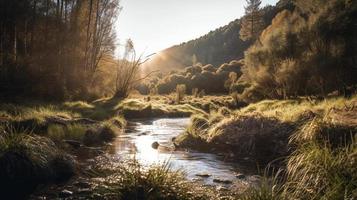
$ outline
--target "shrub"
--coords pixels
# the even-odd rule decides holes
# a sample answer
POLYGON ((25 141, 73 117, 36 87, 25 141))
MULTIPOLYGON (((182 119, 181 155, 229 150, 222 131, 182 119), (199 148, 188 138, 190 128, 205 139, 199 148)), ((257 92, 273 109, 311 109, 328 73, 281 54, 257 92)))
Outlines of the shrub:
POLYGON ((196 97, 197 99, 198 95, 198 91, 199 92, 198 88, 193 88, 192 91, 192 96, 196 97))
POLYGON ((176 103, 178 104, 184 99, 186 92, 186 85, 177 85, 176 88, 176 103))
POLYGON ((347 87, 355 85, 356 81, 357 72, 354 67, 356 64, 355 60, 356 56, 356 38, 352 35, 357 33, 356 28, 352 28, 354 23, 356 23, 355 13, 357 12, 357 5, 348 1, 332 0, 327 3, 323 1, 318 1, 308 4, 302 0, 296 0, 299 8, 292 12, 286 10, 279 13, 268 28, 264 30, 260 37, 260 42, 250 47, 245 54, 245 59, 244 76, 253 87, 249 88, 251 94, 256 93, 262 94, 263 98, 294 98, 298 96, 309 95, 316 95, 327 96, 327 94, 336 90, 345 92, 347 87))
POLYGON ((214 72, 217 70, 213 65, 209 64, 202 67, 202 69, 203 71, 214 72))
POLYGON ((198 98, 203 98, 205 95, 205 90, 204 89, 200 91, 198 95, 200 97, 198 98))

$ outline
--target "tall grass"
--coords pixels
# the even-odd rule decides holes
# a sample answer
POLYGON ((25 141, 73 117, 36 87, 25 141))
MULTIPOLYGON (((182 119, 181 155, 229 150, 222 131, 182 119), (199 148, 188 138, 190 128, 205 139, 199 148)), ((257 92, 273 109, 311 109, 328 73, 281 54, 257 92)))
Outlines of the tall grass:
POLYGON ((63 140, 63 139, 76 140, 82 141, 84 137, 86 132, 86 131, 88 128, 83 125, 79 124, 72 124, 70 125, 65 126, 59 125, 51 125, 48 127, 47 136, 53 140, 54 141, 59 142, 63 140))
POLYGON ((23 199, 35 189, 40 184, 52 182, 58 182, 66 180, 74 174, 75 168, 73 158, 57 148, 55 144, 50 139, 24 132, 16 132, 15 129, 8 128, 8 130, 15 130, 11 132, 2 133, 0 137, 0 192, 3 198, 8 199, 23 199))
POLYGON ((291 137, 290 146, 295 149, 286 159, 287 160, 286 171, 282 176, 284 180, 281 184, 275 198, 272 198, 272 193, 268 191, 273 191, 274 184, 266 185, 256 188, 252 188, 244 199, 301 199, 322 200, 355 199, 357 195, 357 131, 356 127, 341 127, 331 122, 320 119, 314 119, 308 122, 298 131, 291 137))
MULTIPOLYGON (((182 171, 172 170, 168 162, 163 163, 150 166, 142 166, 137 160, 133 159, 119 165, 114 168, 113 174, 108 177, 110 184, 105 188, 113 193, 112 199, 131 200, 201 200, 208 199, 207 195, 198 190, 200 189, 186 180, 182 171)), ((102 192, 103 188, 99 188, 102 192)))

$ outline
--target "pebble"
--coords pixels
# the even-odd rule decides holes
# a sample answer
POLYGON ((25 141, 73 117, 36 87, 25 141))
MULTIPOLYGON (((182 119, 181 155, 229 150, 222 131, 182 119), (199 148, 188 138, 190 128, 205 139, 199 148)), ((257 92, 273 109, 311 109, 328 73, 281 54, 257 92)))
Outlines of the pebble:
POLYGON ((221 186, 217 186, 216 190, 217 188, 217 190, 222 192, 226 191, 230 191, 229 190, 227 187, 221 186))
POLYGON ((198 173, 200 174, 196 174, 196 176, 206 178, 210 177, 211 175, 207 173, 198 173))
POLYGON ((237 173, 236 178, 241 179, 245 179, 246 176, 243 174, 238 174, 237 173))
POLYGON ((147 131, 143 132, 142 131, 139 135, 139 136, 143 136, 148 135, 149 132, 147 131))
POLYGON ((213 182, 217 183, 230 184, 233 182, 231 180, 223 179, 215 178, 214 177, 213 182))
POLYGON ((59 197, 62 198, 71 197, 69 196, 73 195, 73 192, 65 189, 66 190, 62 190, 59 194, 59 197))
POLYGON ((192 178, 191 180, 195 182, 199 182, 203 180, 200 178, 192 178))
POLYGON ((158 149, 159 145, 159 143, 157 142, 153 142, 152 145, 151 145, 153 149, 158 149))

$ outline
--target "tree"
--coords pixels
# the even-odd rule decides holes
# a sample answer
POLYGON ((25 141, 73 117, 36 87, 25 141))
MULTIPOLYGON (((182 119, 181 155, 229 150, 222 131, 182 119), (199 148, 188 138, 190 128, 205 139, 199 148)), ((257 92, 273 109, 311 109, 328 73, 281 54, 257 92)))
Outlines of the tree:
POLYGON ((114 97, 119 98, 127 98, 130 92, 140 81, 144 80, 154 73, 157 71, 152 71, 144 76, 140 77, 140 68, 142 64, 149 60, 149 57, 154 54, 148 56, 144 59, 142 59, 142 56, 137 56, 134 47, 132 40, 128 39, 125 46, 125 51, 122 60, 118 60, 115 62, 116 70, 116 75, 115 86, 114 97))
POLYGON ((114 24, 120 8, 119 0, 28 0, 24 1, 0 0, 0 92, 2 96, 25 95, 50 98, 79 97, 84 98, 93 87, 93 79, 102 70, 104 57, 112 57, 115 46, 115 35, 114 24))
POLYGON ((252 40, 256 40, 259 36, 263 29, 264 25, 262 14, 260 7, 261 3, 261 0, 246 0, 247 4, 245 8, 245 13, 246 13, 242 20, 241 25, 240 34, 240 38, 244 41, 252 40))

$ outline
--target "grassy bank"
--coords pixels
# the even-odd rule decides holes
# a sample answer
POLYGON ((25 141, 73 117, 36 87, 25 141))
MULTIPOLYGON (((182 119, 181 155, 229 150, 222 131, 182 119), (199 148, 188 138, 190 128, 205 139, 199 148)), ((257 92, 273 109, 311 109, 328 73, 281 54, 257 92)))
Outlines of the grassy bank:
MULTIPOLYGON (((178 148, 189 148, 223 154, 231 160, 247 159, 265 163, 278 159, 280 169, 278 174, 270 173, 275 179, 268 178, 262 181, 260 186, 248 189, 240 195, 226 197, 232 199, 347 199, 356 196, 357 135, 357 95, 349 99, 337 98, 318 101, 305 99, 278 101, 280 100, 268 100, 249 105, 240 109, 232 110, 232 99, 228 97, 210 96, 206 98, 185 97, 180 103, 172 102, 171 98, 162 96, 128 98, 122 101, 114 99, 102 99, 92 102, 68 102, 57 104, 26 104, 22 105, 0 104, 0 163, 1 189, 3 194, 14 195, 13 187, 24 193, 16 193, 21 197, 30 193, 40 184, 58 183, 67 180, 79 171, 76 161, 72 155, 81 147, 104 145, 114 139, 126 126, 125 118, 162 117, 191 117, 191 124, 184 133, 174 140, 178 148)), ((138 197, 145 199, 218 199, 217 191, 187 182, 181 172, 172 171, 168 165, 145 167, 135 161, 128 163, 121 163, 116 166, 111 166, 106 162, 97 169, 85 172, 97 182, 91 185, 92 193, 85 195, 90 199, 104 198, 117 199, 130 199, 138 197), (199 192, 191 193, 192 187, 199 192)), ((84 195, 78 191, 78 197, 84 195)))
POLYGON ((67 180, 78 172, 77 163, 73 155, 76 151, 82 147, 104 145, 108 142, 112 141, 125 127, 126 121, 120 116, 115 113, 110 105, 102 102, 97 104, 82 102, 69 102, 52 104, 44 103, 29 103, 19 104, 0 104, 0 174, 1 178, 0 183, 0 194, 5 198, 9 197, 17 199, 24 198, 37 188, 39 184, 48 184, 57 183, 67 180))
POLYGON ((306 99, 281 101, 275 100, 268 100, 256 103, 236 111, 228 112, 222 109, 209 115, 196 115, 191 118, 191 125, 187 131, 176 139, 177 146, 185 148, 202 148, 212 152, 223 152, 237 159, 247 156, 253 159, 264 157, 266 161, 280 160, 281 170, 273 182, 271 180, 259 188, 252 188, 248 190, 237 199, 354 199, 357 195, 357 162, 357 117, 357 96, 348 99, 342 98, 334 98, 321 101, 314 101, 306 99))

